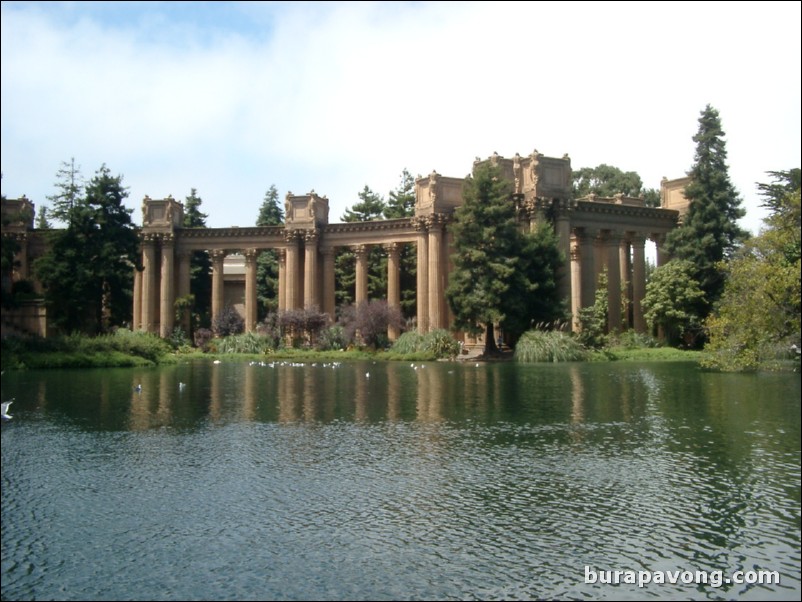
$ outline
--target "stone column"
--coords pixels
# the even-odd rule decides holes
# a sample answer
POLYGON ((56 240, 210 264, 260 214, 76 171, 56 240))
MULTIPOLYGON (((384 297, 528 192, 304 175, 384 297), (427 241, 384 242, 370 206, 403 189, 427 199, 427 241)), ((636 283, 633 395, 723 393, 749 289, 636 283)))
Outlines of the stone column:
POLYGON ((171 235, 165 235, 162 240, 161 277, 160 312, 160 337, 167 338, 171 335, 174 326, 175 308, 174 304, 175 300, 174 275, 174 240, 171 235))
POLYGON ((356 256, 355 303, 357 307, 368 299, 368 290, 367 273, 368 269, 367 262, 368 247, 365 245, 356 245, 353 247, 356 256))
POLYGON ((299 255, 298 237, 295 231, 285 231, 286 248, 286 284, 285 311, 289 311, 300 308, 299 289, 300 266, 299 255))
POLYGON ((645 242, 643 236, 636 236, 632 238, 633 256, 633 272, 632 279, 633 301, 633 326, 636 331, 641 333, 645 333, 647 328, 644 316, 642 303, 645 296, 645 257, 644 248, 645 242))
POLYGON ((595 257, 596 257, 596 251, 595 238, 594 234, 583 229, 579 237, 579 247, 581 266, 581 307, 583 308, 592 306, 595 302, 595 294, 598 281, 595 257))
POLYGON ((429 311, 428 303, 429 297, 428 290, 429 278, 428 274, 429 260, 427 225, 425 219, 419 218, 414 221, 418 233, 417 240, 417 293, 416 300, 418 333, 425 334, 428 330, 428 309, 429 311))
POLYGON ((578 332, 581 327, 580 320, 580 310, 582 306, 581 299, 582 285, 581 280, 582 274, 581 257, 579 245, 579 238, 577 235, 572 242, 571 251, 571 310, 572 322, 571 327, 573 332, 578 332))
MULTIPOLYGON (((178 252, 177 279, 177 297, 183 298, 190 294, 191 274, 191 259, 194 252, 186 250, 182 250, 178 252)), ((191 311, 185 311, 181 320, 181 326, 188 335, 191 327, 191 311)))
POLYGON ((326 248, 322 250, 323 258, 323 312, 329 315, 332 323, 335 319, 335 248, 326 248))
POLYGON ((558 200, 558 210, 555 225, 556 234, 558 239, 558 246, 563 256, 564 260, 563 264, 558 271, 558 289, 560 298, 569 302, 571 294, 570 287, 571 284, 570 279, 569 264, 570 258, 570 237, 571 235, 569 214, 571 210, 570 200, 565 199, 558 200))
POLYGON ((444 290, 442 274, 442 249, 443 215, 430 215, 428 250, 429 261, 428 280, 428 298, 429 318, 428 331, 443 328, 442 313, 442 307, 444 296, 444 290))
POLYGON ((608 332, 612 333, 620 331, 621 325, 621 281, 619 257, 619 249, 620 233, 613 231, 609 231, 606 241, 607 259, 606 265, 607 269, 608 285, 607 289, 608 293, 608 332))
POLYGON ((147 236, 143 242, 143 263, 144 267, 142 287, 142 317, 141 328, 147 332, 155 332, 155 323, 157 272, 158 263, 156 257, 156 244, 153 236, 147 236))
POLYGON ((245 264, 245 332, 254 332, 258 320, 257 303, 257 259, 260 251, 254 248, 244 250, 245 264))
POLYGON ((286 296, 287 292, 286 271, 286 249, 280 249, 277 251, 278 261, 278 311, 282 312, 286 310, 286 296))
MULTIPOLYGON (((388 281, 387 290, 387 300, 389 309, 397 308, 400 313, 400 255, 401 245, 395 241, 384 245, 384 248, 388 255, 387 274, 388 281)), ((399 331, 397 327, 391 324, 388 328, 388 340, 395 341, 399 335, 399 331)))
POLYGON ((142 285, 143 279, 141 270, 134 268, 134 281, 133 304, 133 308, 132 329, 135 331, 142 329, 142 285))
POLYGON ((668 262, 670 258, 665 250, 665 234, 653 234, 651 238, 655 242, 656 248, 656 255, 657 267, 661 266, 668 262))
POLYGON ((304 274, 304 308, 307 310, 320 309, 320 301, 318 291, 318 240, 319 236, 317 230, 312 229, 305 231, 305 251, 304 274))
POLYGON ((220 249, 211 250, 212 272, 212 321, 214 321, 223 309, 224 303, 224 259, 227 251, 220 249))

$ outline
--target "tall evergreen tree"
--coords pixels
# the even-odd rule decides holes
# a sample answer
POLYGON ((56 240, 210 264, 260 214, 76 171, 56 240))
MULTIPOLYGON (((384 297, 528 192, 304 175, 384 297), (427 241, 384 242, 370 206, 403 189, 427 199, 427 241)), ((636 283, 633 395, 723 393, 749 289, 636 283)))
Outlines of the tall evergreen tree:
POLYGON ((68 224, 67 229, 51 231, 49 250, 34 263, 34 269, 43 285, 48 306, 48 317, 53 325, 65 332, 79 331, 91 334, 128 322, 131 317, 133 278, 133 267, 138 260, 139 245, 136 230, 131 219, 132 210, 123 205, 128 194, 122 183, 122 176, 112 176, 110 170, 104 164, 85 188, 85 198, 73 197, 70 205, 63 205, 64 212, 61 219, 68 224))
POLYGON ((57 179, 55 185, 58 193, 46 197, 52 204, 50 217, 68 226, 74 207, 81 201, 84 185, 79 166, 75 165, 75 159, 71 158, 69 162, 63 161, 56 175, 57 179))
POLYGON ((704 318, 722 294, 725 278, 721 262, 730 258, 739 243, 747 238, 747 234, 736 222, 745 214, 738 194, 730 180, 728 172, 726 147, 718 111, 708 104, 699 118, 699 129, 693 139, 696 144, 695 161, 689 173, 691 181, 685 190, 685 195, 691 204, 681 226, 670 233, 666 242, 666 250, 675 258, 690 261, 694 268, 694 276, 705 296, 699 302, 699 317, 704 318))
POLYGON ((464 204, 456 211, 452 229, 455 252, 453 258, 454 268, 450 275, 446 295, 454 316, 454 326, 473 334, 485 332, 485 352, 496 350, 493 332, 493 323, 499 323, 514 334, 519 334, 534 321, 550 321, 562 317, 557 295, 555 271, 560 259, 554 234, 544 226, 533 234, 523 233, 517 221, 515 206, 511 199, 511 183, 503 177, 498 167, 485 163, 476 166, 473 174, 466 179, 463 191, 464 204))
POLYGON ((48 209, 47 205, 42 205, 37 213, 36 218, 36 228, 40 230, 50 230, 52 226, 48 218, 48 209))
MULTIPOLYGON (((257 260, 257 281, 258 319, 263 320, 269 312, 275 312, 278 307, 278 259, 277 252, 273 250, 262 251, 257 260)), ((279 202, 279 195, 276 187, 273 183, 266 193, 256 222, 256 226, 276 226, 284 223, 284 213, 279 202)))
MULTIPOLYGON (((350 249, 341 246, 337 252, 335 259, 335 273, 337 306, 347 305, 353 303, 355 299, 355 272, 356 260, 354 252, 350 249)), ((347 209, 341 218, 342 222, 363 222, 381 219, 384 213, 386 205, 382 197, 365 185, 363 189, 358 195, 360 201, 347 209)), ((386 294, 386 259, 381 248, 376 246, 370 249, 368 257, 368 298, 384 298, 386 294)))
MULTIPOLYGON (((404 244, 401 249, 399 260, 400 266, 400 282, 401 310, 404 318, 409 319, 416 315, 417 285, 416 281, 417 265, 417 246, 412 244, 404 244)), ((401 175, 399 187, 389 193, 389 199, 384 211, 384 217, 388 219, 394 219, 410 217, 414 216, 416 199, 415 192, 415 179, 405 167, 401 175)))
MULTIPOLYGON (((207 251, 194 251, 190 263, 190 292, 194 297, 195 326, 211 327, 211 300, 212 286, 211 261, 207 251)), ((208 215, 199 210, 203 200, 198 196, 196 188, 191 188, 190 196, 185 197, 183 228, 206 228, 206 220, 208 215)))

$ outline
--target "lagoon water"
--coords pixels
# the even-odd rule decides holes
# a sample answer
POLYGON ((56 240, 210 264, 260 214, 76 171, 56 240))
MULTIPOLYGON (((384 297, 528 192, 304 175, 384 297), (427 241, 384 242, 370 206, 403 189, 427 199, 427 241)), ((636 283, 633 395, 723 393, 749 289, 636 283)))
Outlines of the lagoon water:
POLYGON ((710 374, 686 364, 618 363, 543 365, 343 362, 300 366, 198 361, 153 369, 6 372, 2 378, 2 400, 14 399, 11 421, 2 425, 2 600, 391 599, 800 599, 800 374, 710 374), (763 569, 778 572, 780 584, 630 584, 586 583, 586 571, 705 571, 724 576, 763 569))

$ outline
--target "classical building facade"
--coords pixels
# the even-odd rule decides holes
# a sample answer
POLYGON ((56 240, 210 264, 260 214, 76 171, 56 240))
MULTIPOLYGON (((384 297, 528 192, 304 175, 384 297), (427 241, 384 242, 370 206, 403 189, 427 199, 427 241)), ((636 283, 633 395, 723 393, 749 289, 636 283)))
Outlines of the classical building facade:
MULTIPOLYGON (((142 200, 141 267, 134 275, 133 328, 167 336, 175 329, 175 300, 190 293, 190 259, 194 251, 208 251, 212 265, 212 315, 217 315, 226 304, 241 298, 246 330, 253 331, 257 324, 257 256, 269 248, 279 252, 278 310, 314 308, 335 316, 335 253, 338 248, 349 247, 356 254, 355 301, 359 303, 368 299, 368 250, 378 246, 387 254, 387 301, 390 306, 400 306, 400 254, 404 244, 417 247, 417 327, 420 333, 451 326, 451 318, 445 295, 451 263, 452 243, 449 225, 462 202, 463 179, 433 173, 416 181, 415 217, 354 223, 329 223, 329 200, 313 191, 304 195, 286 194, 284 226, 183 229, 183 205, 172 197, 142 200), (226 257, 237 253, 244 257, 243 276, 226 278, 226 257)), ((573 328, 578 328, 579 309, 593 305, 600 273, 606 271, 610 331, 625 328, 645 331, 642 303, 645 293, 645 242, 650 239, 656 243, 658 265, 667 260, 661 248, 667 234, 676 226, 687 205, 682 194, 687 178, 661 182, 661 208, 646 208, 642 199, 625 197, 572 199, 570 158, 547 157, 536 151, 528 155, 505 158, 495 154, 486 160, 498 166, 514 187, 510 203, 515 203, 522 228, 532 228, 546 220, 554 227, 565 262, 559 273, 559 289, 573 315, 573 328)), ((30 263, 45 250, 45 238, 33 228, 33 203, 26 199, 3 200, 3 216, 14 210, 25 215, 25 220, 3 225, 3 236, 13 236, 20 246, 13 274, 3 276, 8 280, 31 279, 30 263)), ((44 330, 41 312, 36 321, 40 335, 44 330)), ((391 340, 399 333, 389 332, 391 340)))
MULTIPOLYGON (((244 317, 247 332, 257 327, 256 260, 260 252, 273 248, 279 255, 278 310, 314 308, 335 316, 335 253, 338 248, 348 247, 356 253, 355 302, 367 301, 368 250, 378 245, 387 254, 388 306, 400 306, 400 253, 403 245, 417 246, 417 328, 421 332, 450 327, 451 318, 444 294, 450 268, 451 242, 449 225, 462 202, 463 180, 433 173, 416 181, 415 216, 410 218, 352 223, 329 223, 329 199, 314 192, 303 195, 286 194, 284 226, 182 229, 183 205, 172 198, 143 200, 142 259, 144 270, 135 272, 134 305, 134 328, 167 335, 175 328, 175 299, 189 293, 189 264, 193 251, 208 251, 212 261, 212 315, 217 315, 226 300, 224 261, 227 255, 238 252, 244 256, 244 317)), ((536 151, 525 157, 504 158, 495 154, 487 160, 499 166, 515 189, 510 202, 517 205, 522 227, 535 228, 539 222, 548 221, 554 226, 565 261, 559 275, 560 292, 573 314, 576 329, 579 309, 593 304, 600 273, 606 269, 610 330, 631 327, 644 332, 642 301, 645 294, 645 240, 652 239, 658 247, 658 263, 663 262, 662 244, 666 234, 678 224, 678 210, 645 207, 643 199, 623 197, 571 199, 571 159, 546 157, 536 151)))

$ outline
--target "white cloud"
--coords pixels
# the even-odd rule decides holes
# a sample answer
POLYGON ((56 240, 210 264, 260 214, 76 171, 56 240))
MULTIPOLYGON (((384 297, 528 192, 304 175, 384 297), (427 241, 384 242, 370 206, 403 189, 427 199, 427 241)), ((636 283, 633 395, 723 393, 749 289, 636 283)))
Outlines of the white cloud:
POLYGON ((475 155, 529 153, 535 148, 552 157, 569 153, 575 168, 606 163, 639 173, 648 187, 658 187, 661 176, 681 177, 692 164, 698 115, 708 102, 719 110, 727 137, 732 179, 750 210, 746 226, 756 230, 761 216, 753 182, 765 180, 765 171, 800 166, 800 26, 799 3, 733 3, 723 11, 717 3, 322 3, 191 5, 135 3, 117 11, 115 5, 10 3, 2 4, 2 121, 3 193, 11 197, 25 193, 38 204, 46 201, 60 162, 74 156, 88 177, 104 162, 131 187, 130 207, 137 207, 142 195, 183 197, 197 187, 212 226, 253 224, 265 191, 274 182, 282 193, 315 190, 331 197, 333 218, 338 218, 366 183, 382 195, 397 185, 401 169, 465 176, 475 155))

